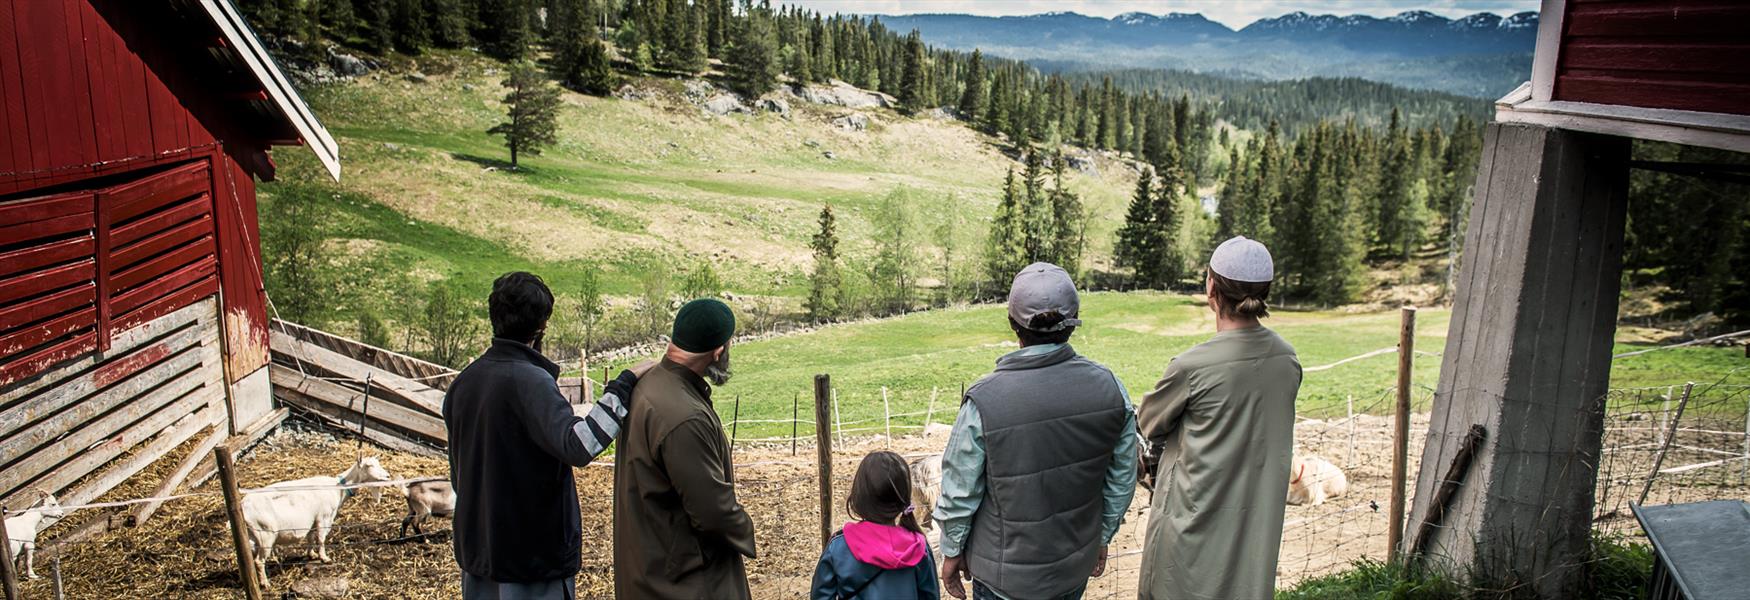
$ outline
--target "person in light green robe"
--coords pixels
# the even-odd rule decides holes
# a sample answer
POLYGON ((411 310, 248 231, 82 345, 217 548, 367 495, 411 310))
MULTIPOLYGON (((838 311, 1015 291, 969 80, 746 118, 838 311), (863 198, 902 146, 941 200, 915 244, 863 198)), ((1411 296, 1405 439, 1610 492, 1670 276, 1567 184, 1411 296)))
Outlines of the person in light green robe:
POLYGON ((1211 259, 1207 285, 1210 308, 1217 313, 1217 334, 1170 361, 1163 378, 1138 406, 1138 429, 1145 442, 1145 477, 1151 476, 1153 494, 1138 589, 1141 600, 1190 600, 1267 599, 1273 596, 1293 444, 1294 404, 1303 373, 1293 347, 1258 321, 1268 314, 1265 302, 1272 273, 1268 251, 1255 241, 1236 237, 1221 245, 1211 259))

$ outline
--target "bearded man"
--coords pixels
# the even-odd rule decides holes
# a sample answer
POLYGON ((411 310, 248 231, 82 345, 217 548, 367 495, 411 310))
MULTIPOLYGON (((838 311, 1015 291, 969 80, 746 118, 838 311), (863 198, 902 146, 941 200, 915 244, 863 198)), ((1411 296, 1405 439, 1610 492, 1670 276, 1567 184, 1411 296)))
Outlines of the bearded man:
POLYGON ((706 298, 688 302, 676 315, 671 340, 663 359, 638 382, 615 457, 614 532, 615 597, 621 599, 750 599, 744 559, 756 556, 753 523, 736 497, 730 451, 718 416, 710 402, 712 385, 722 386, 730 377, 728 347, 736 325, 732 310, 721 301, 706 298))

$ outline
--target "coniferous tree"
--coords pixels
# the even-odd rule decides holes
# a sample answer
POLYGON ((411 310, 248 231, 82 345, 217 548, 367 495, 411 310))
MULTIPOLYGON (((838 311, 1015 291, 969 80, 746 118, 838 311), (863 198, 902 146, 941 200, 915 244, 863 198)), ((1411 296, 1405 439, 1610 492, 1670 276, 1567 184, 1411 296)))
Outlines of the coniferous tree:
POLYGON ((527 3, 523 0, 479 0, 480 28, 475 35, 482 42, 482 49, 492 56, 507 61, 519 60, 524 56, 532 39, 533 34, 529 26, 530 17, 527 3))
POLYGON ((958 107, 962 119, 970 123, 978 123, 983 115, 986 103, 985 84, 985 69, 981 51, 975 49, 968 64, 964 85, 964 90, 959 100, 958 107))
POLYGON ((1043 157, 1039 151, 1030 151, 1025 158, 1023 175, 1021 182, 1024 194, 1021 207, 1024 257, 1027 263, 1048 259, 1053 237, 1051 200, 1045 188, 1043 157))
POLYGON ((434 43, 447 48, 457 48, 465 46, 472 41, 469 33, 471 18, 470 13, 462 0, 429 0, 427 4, 428 30, 434 43))
POLYGON ((898 314, 910 311, 916 300, 916 280, 919 261, 914 219, 911 210, 909 193, 899 190, 888 195, 877 208, 872 218, 876 234, 876 254, 870 272, 880 310, 888 314, 898 314))
POLYGON ((830 320, 840 316, 841 300, 843 293, 842 276, 839 269, 838 240, 836 229, 836 220, 831 205, 826 204, 818 217, 818 231, 812 238, 810 246, 813 251, 814 267, 810 279, 810 294, 805 304, 811 319, 818 321, 830 320))
POLYGON ((987 236, 986 257, 987 275, 1000 289, 1002 283, 1011 279, 1018 270, 1026 265, 1026 256, 1024 218, 1022 211, 1023 195, 1016 185, 1014 170, 1011 168, 1005 178, 1003 192, 987 236))
POLYGON ((559 91, 549 86, 537 67, 524 63, 512 66, 510 75, 502 83, 511 90, 504 100, 509 120, 490 128, 487 133, 503 136, 510 155, 512 169, 517 167, 520 154, 538 155, 544 147, 556 142, 556 116, 560 101, 559 91))
POLYGON ((432 43, 428 24, 428 18, 423 0, 395 0, 390 25, 393 32, 393 45, 399 51, 410 54, 418 54, 432 43))
POLYGON ((566 85, 580 92, 601 96, 611 94, 618 82, 618 78, 612 68, 605 44, 600 38, 595 23, 597 18, 592 0, 559 0, 555 11, 548 18, 555 23, 554 61, 561 77, 566 85))
POLYGON ((1117 233, 1117 241, 1114 248, 1115 260, 1118 266, 1131 268, 1135 285, 1148 288, 1160 288, 1166 284, 1165 276, 1160 271, 1167 248, 1172 243, 1159 219, 1158 206, 1160 196, 1173 196, 1165 182, 1158 188, 1154 185, 1155 173, 1151 168, 1144 167, 1126 214, 1125 221, 1117 233))
POLYGON ((770 90, 776 85, 779 68, 775 35, 769 16, 764 11, 756 10, 743 17, 738 28, 735 42, 729 51, 729 61, 728 68, 731 88, 750 98, 755 98, 770 90))
POLYGON ((900 87, 898 97, 901 112, 905 114, 915 114, 928 108, 929 100, 926 78, 927 60, 919 32, 914 30, 906 37, 901 73, 900 87))
POLYGON ((357 6, 362 25, 358 31, 366 46, 374 52, 385 53, 395 49, 395 13, 399 0, 360 0, 361 6, 357 6))
POLYGON ((1121 148, 1119 129, 1121 125, 1118 120, 1116 112, 1120 107, 1115 106, 1115 94, 1111 78, 1107 76, 1103 81, 1099 99, 1097 137, 1096 145, 1102 148, 1121 148))
POLYGON ((1067 188, 1064 182, 1064 171, 1067 162, 1061 152, 1052 160, 1053 188, 1050 194, 1051 218, 1050 250, 1045 259, 1065 269, 1074 277, 1078 275, 1085 246, 1085 234, 1086 220, 1085 209, 1079 196, 1067 188))

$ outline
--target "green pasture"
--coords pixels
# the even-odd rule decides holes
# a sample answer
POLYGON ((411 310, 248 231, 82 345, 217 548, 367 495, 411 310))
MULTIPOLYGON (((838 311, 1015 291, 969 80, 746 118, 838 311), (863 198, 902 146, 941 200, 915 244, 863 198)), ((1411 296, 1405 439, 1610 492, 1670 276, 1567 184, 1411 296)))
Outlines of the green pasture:
MULTIPOLYGON (((733 380, 716 392, 715 401, 726 423, 734 416, 738 396, 740 419, 790 419, 793 401, 799 404, 803 421, 811 419, 811 378, 818 373, 831 374, 845 428, 881 427, 884 410, 881 391, 885 385, 892 414, 929 411, 932 388, 937 391, 933 422, 952 422, 960 388, 988 372, 999 356, 1015 349, 1001 304, 923 312, 891 319, 831 326, 817 331, 732 346, 733 380)), ((1171 358, 1214 334, 1214 318, 1195 296, 1146 292, 1086 294, 1083 299, 1083 325, 1071 342, 1081 353, 1113 369, 1136 400, 1152 388, 1171 358)), ((1397 344, 1399 312, 1278 311, 1266 322, 1296 347, 1304 367, 1313 368, 1397 344)), ((1343 415, 1352 396, 1357 410, 1381 415, 1390 411, 1397 362, 1395 353, 1386 353, 1306 374, 1296 412, 1310 416, 1343 415)), ((1613 365, 1612 387, 1662 386, 1690 381, 1712 383, 1750 365, 1739 349, 1696 347, 1657 352, 1618 360, 1613 365)), ((1416 348, 1436 355, 1444 349, 1449 310, 1425 309, 1418 313, 1416 348)), ((1440 370, 1440 357, 1418 354, 1412 376, 1418 410, 1425 410, 1440 370)), ((736 434, 742 438, 788 436, 789 424, 747 423, 736 434)), ((894 419, 896 424, 917 425, 924 420, 922 415, 894 419)), ((1750 368, 1735 376, 1737 383, 1750 383, 1750 368)), ((1642 348, 1619 343, 1617 353, 1642 348)), ((1742 415, 1743 395, 1738 396, 1735 410, 1742 415)), ((812 431, 806 422, 798 431, 812 431)), ((612 364, 615 369, 634 361, 612 364)))

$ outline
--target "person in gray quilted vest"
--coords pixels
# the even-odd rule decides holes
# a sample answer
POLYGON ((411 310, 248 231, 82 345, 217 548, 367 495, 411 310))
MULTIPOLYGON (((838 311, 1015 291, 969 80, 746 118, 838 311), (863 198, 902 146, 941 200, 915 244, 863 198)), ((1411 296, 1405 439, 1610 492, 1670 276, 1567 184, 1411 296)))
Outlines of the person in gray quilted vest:
POLYGON ((972 579, 974 599, 1029 600, 1080 599, 1090 578, 1103 574, 1107 546, 1118 530, 1135 490, 1137 459, 1135 413, 1125 388, 1109 369, 1076 353, 1067 342, 1080 322, 1078 292, 1066 271, 1054 265, 1034 262, 1015 276, 1008 298, 1008 318, 1022 348, 998 358, 995 370, 968 388, 943 457, 943 480, 933 517, 941 523, 942 589, 955 598, 966 599, 963 579, 972 579))

